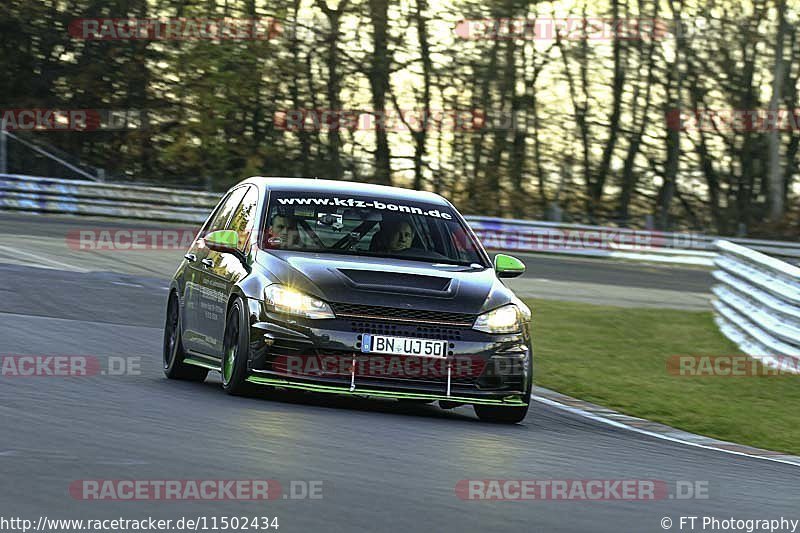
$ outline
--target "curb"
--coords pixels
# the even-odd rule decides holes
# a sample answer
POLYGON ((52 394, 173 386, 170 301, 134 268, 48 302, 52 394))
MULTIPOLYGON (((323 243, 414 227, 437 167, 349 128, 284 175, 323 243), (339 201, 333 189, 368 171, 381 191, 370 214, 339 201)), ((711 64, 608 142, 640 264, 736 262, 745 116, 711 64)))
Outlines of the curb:
POLYGON ((796 456, 725 441, 691 433, 662 424, 620 413, 611 409, 581 400, 541 387, 536 387, 532 400, 615 427, 661 439, 690 446, 717 451, 734 455, 744 456, 796 466, 800 466, 800 456, 796 456))

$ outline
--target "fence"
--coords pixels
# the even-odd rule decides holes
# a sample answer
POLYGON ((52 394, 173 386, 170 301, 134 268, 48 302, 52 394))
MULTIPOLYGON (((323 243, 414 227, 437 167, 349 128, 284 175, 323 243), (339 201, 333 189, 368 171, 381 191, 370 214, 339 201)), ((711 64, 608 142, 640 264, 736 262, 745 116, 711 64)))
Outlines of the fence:
MULTIPOLYGON (((715 255, 714 238, 699 234, 659 232, 585 225, 506 219, 468 215, 467 220, 486 247, 492 250, 551 253, 712 266, 715 255)), ((190 223, 202 223, 222 194, 135 185, 129 185, 6 174, 0 174, 0 209, 45 213, 57 213, 190 223)), ((769 241, 749 239, 730 239, 735 242, 761 252, 796 262, 800 260, 800 243, 769 241)))
POLYGON ((713 287, 715 320, 722 333, 738 345, 742 351, 770 366, 791 371, 799 367, 800 359, 800 268, 732 242, 722 240, 714 242, 718 254, 715 261, 717 268, 712 274, 718 283, 713 287))

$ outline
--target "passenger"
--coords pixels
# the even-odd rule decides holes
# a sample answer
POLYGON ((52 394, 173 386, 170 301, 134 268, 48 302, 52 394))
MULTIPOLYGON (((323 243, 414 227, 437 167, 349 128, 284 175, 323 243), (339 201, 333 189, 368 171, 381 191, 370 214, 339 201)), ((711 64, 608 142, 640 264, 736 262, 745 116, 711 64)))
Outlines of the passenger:
POLYGON ((411 248, 414 240, 415 234, 411 226, 408 222, 403 221, 398 224, 392 225, 394 226, 389 233, 388 244, 388 248, 390 252, 397 252, 406 250, 411 248))

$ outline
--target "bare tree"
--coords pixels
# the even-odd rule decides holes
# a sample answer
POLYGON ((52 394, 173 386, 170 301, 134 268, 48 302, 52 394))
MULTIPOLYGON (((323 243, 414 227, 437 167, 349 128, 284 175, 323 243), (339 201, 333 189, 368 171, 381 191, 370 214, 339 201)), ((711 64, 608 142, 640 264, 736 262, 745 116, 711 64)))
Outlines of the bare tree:
MULTIPOLYGON (((341 34, 341 18, 351 0, 340 0, 339 6, 335 9, 328 6, 327 0, 316 0, 317 5, 326 16, 329 26, 327 38, 327 46, 326 65, 328 74, 327 83, 327 98, 331 113, 342 113, 341 96, 342 79, 339 72, 340 62, 339 42, 341 34)), ((340 179, 343 175, 343 166, 340 154, 342 143, 338 125, 329 129, 328 136, 328 157, 331 168, 330 174, 332 179, 340 179)))
POLYGON ((776 0, 778 24, 775 47, 775 57, 773 71, 772 93, 769 105, 769 113, 776 119, 775 124, 768 132, 768 152, 767 183, 769 218, 772 222, 777 222, 784 216, 784 176, 780 156, 781 147, 777 122, 777 117, 782 99, 782 92, 785 82, 787 66, 784 57, 784 45, 788 32, 788 23, 786 19, 786 0, 776 0))

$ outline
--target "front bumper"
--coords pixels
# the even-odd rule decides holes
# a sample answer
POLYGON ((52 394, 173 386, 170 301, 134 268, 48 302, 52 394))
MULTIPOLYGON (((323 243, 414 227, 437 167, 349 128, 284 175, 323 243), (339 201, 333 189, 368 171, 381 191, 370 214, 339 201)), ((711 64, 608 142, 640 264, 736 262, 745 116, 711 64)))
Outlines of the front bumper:
POLYGON ((435 400, 451 401, 457 403, 514 406, 526 406, 529 400, 521 395, 505 395, 484 397, 478 396, 460 396, 448 395, 444 393, 404 392, 397 390, 388 390, 365 388, 356 388, 352 390, 346 386, 340 385, 338 386, 269 377, 260 375, 251 375, 246 381, 256 384, 313 392, 396 399, 435 400))
POLYGON ((317 392, 388 398, 451 401, 455 403, 520 406, 528 404, 532 383, 532 348, 528 329, 516 334, 494 335, 463 328, 422 324, 400 324, 384 321, 341 318, 321 320, 288 319, 262 311, 257 315, 251 314, 250 338, 249 381, 256 384, 317 392), (405 337, 447 340, 449 348, 447 358, 430 365, 430 359, 410 356, 379 356, 361 353, 360 342, 364 333, 405 337), (397 358, 386 366, 375 358, 397 358), (326 366, 318 363, 326 360, 346 363, 326 366), (384 371, 394 363, 399 372, 384 371), (436 367, 431 371, 419 371, 427 365, 436 367), (369 371, 381 367, 379 372, 369 371))

